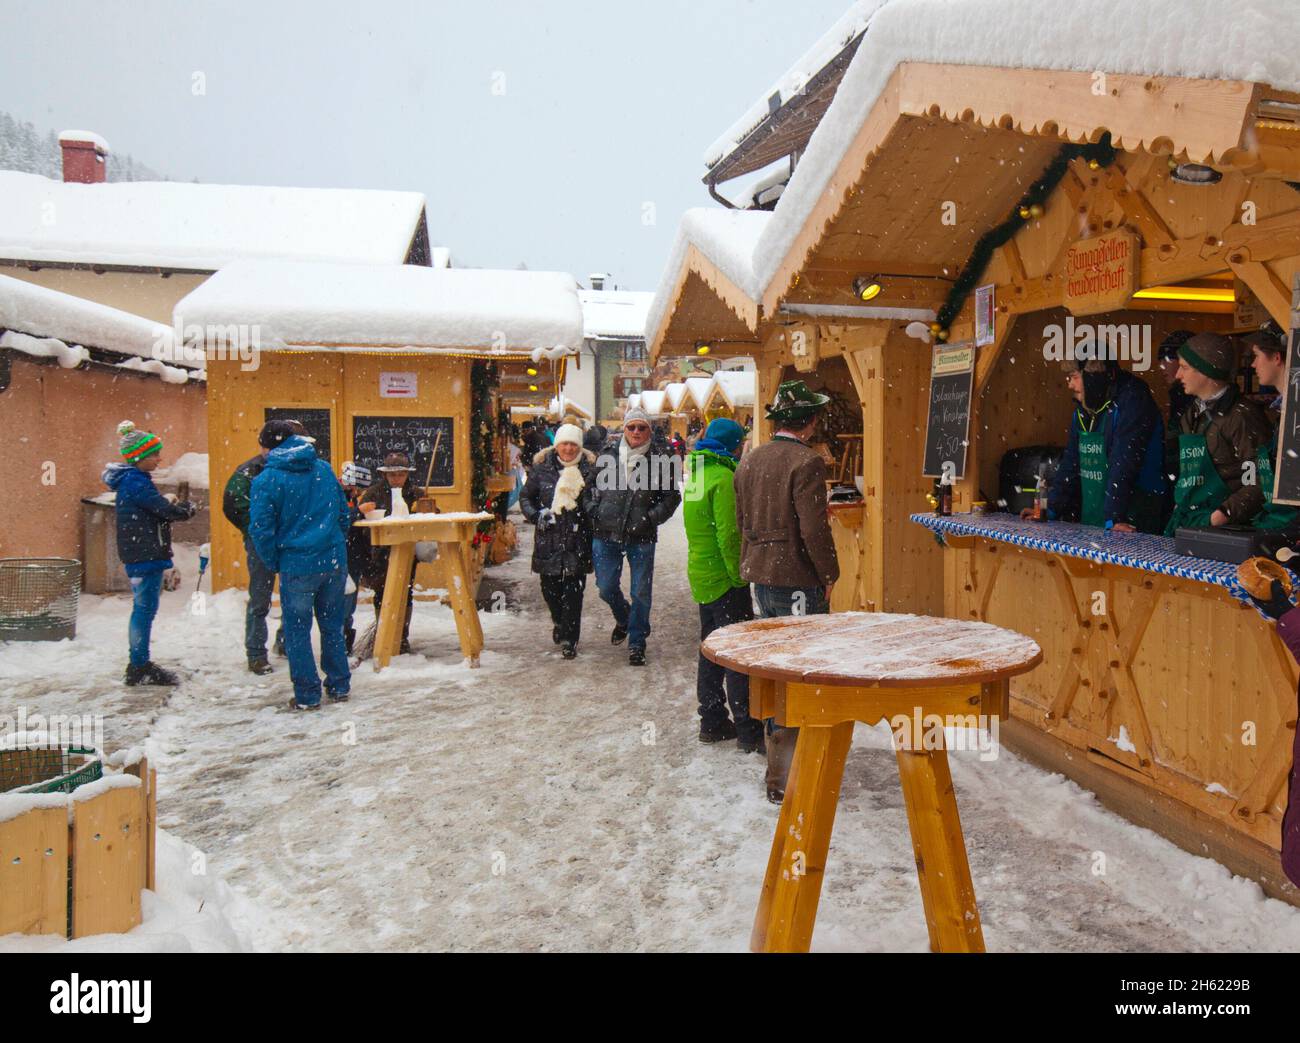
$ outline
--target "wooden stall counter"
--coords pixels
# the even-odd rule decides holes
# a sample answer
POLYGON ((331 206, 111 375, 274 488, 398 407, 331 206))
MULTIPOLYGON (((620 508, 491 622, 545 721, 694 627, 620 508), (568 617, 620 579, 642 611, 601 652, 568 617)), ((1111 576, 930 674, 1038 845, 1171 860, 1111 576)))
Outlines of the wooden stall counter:
POLYGON ((1250 604, 1231 564, 1177 555, 1170 538, 1057 522, 1029 522, 1008 514, 960 514, 944 517, 913 514, 911 520, 932 530, 945 549, 945 613, 955 619, 988 621, 1032 636, 1044 649, 1043 665, 1016 680, 1011 692, 1012 721, 1002 737, 1033 759, 1080 780, 1120 812, 1199 854, 1210 854, 1236 872, 1255 878, 1272 894, 1300 904, 1277 859, 1296 717, 1297 666, 1270 623, 1250 604))
POLYGON ((411 514, 407 517, 360 521, 355 524, 368 529, 373 545, 391 547, 386 584, 387 595, 382 606, 373 655, 375 670, 381 670, 399 650, 408 594, 406 579, 411 571, 417 542, 429 541, 438 542, 439 556, 445 563, 449 597, 455 616, 462 653, 472 667, 477 667, 484 641, 472 588, 471 545, 474 533, 481 522, 494 520, 494 515, 484 512, 450 512, 444 513, 411 514))

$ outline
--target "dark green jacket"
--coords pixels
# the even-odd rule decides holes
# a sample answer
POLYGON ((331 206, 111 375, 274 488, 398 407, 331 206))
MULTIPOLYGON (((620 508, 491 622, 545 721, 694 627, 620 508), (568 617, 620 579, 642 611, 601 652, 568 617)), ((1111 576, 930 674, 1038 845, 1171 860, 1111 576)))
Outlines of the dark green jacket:
POLYGON ((740 576, 740 534, 736 516, 734 474, 737 464, 734 459, 706 450, 697 450, 689 453, 683 500, 683 515, 688 544, 687 573, 693 599, 698 603, 704 604, 717 600, 734 588, 748 585, 740 576))
POLYGON ((224 490, 222 507, 224 516, 243 534, 247 535, 250 522, 250 492, 252 480, 258 476, 267 464, 265 459, 260 453, 239 465, 229 478, 224 490))

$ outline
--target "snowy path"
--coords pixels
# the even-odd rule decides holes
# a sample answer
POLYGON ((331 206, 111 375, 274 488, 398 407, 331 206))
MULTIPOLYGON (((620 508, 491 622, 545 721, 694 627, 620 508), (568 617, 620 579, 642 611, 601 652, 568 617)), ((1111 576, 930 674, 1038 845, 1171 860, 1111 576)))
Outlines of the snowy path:
MULTIPOLYGON (((280 710, 289 693, 287 666, 260 680, 242 670, 242 594, 209 598, 202 617, 187 613, 187 592, 166 595, 154 656, 164 663, 186 662, 195 675, 169 698, 121 688, 126 599, 85 599, 78 640, 71 646, 0 645, 0 685, 30 712, 104 712, 109 749, 143 740, 161 775, 161 825, 208 854, 208 867, 243 897, 233 923, 252 947, 310 949, 736 950, 745 948, 777 811, 761 796, 762 758, 697 743, 693 688, 699 623, 684 578, 685 542, 679 516, 661 532, 648 668, 628 668, 624 649, 608 645, 609 615, 589 581, 579 660, 561 661, 525 553, 490 574, 510 590, 505 611, 483 614, 487 648, 479 671, 461 666, 449 610, 420 603, 412 643, 424 656, 401 657, 383 674, 360 670, 351 703, 306 716, 280 710)), ((1121 820, 1076 786, 1005 753, 992 763, 972 752, 952 754, 954 778, 989 950, 1294 950, 1300 947, 1300 911, 1263 897, 1256 886, 1121 820), (1095 851, 1106 854, 1106 875, 1093 875, 1095 851)), ((815 949, 924 950, 928 945, 896 770, 886 733, 859 726, 847 768, 814 942, 815 949)))

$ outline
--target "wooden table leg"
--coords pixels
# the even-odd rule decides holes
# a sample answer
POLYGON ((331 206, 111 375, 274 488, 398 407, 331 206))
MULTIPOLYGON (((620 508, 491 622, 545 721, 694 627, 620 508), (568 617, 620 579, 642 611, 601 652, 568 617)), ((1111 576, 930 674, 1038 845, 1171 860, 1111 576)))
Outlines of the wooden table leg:
POLYGON ((478 667, 484 640, 476 605, 471 591, 470 574, 467 559, 468 548, 464 542, 439 542, 439 553, 447 561, 447 572, 451 588, 448 593, 455 616, 462 653, 472 669, 478 667))
POLYGON ((807 952, 810 945, 845 762, 852 741, 853 721, 847 721, 831 727, 801 727, 776 830, 751 939, 752 952, 807 952))
POLYGON ((401 636, 408 599, 408 584, 414 559, 414 542, 405 542, 392 545, 390 552, 384 591, 373 654, 374 668, 377 671, 388 665, 391 658, 400 651, 401 636))
POLYGON ((936 750, 897 750, 897 757, 932 952, 984 952, 984 943, 946 752, 943 748, 936 750))

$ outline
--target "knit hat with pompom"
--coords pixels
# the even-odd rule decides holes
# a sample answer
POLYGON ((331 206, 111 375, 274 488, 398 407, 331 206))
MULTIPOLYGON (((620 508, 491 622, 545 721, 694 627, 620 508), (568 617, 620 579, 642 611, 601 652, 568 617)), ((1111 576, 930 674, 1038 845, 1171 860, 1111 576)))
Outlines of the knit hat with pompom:
POLYGON ((138 462, 152 454, 160 451, 162 447, 162 440, 160 436, 137 428, 133 421, 124 420, 116 427, 120 440, 120 452, 126 462, 133 464, 138 462))

